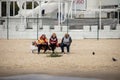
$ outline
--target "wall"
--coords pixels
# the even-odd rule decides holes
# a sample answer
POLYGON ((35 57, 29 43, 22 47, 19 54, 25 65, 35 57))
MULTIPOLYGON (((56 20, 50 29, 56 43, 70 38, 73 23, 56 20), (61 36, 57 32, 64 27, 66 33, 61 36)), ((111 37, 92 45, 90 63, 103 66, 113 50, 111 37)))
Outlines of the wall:
MULTIPOLYGON (((71 36, 73 39, 83 39, 90 38, 94 38, 96 39, 98 35, 97 28, 99 26, 95 25, 93 26, 85 25, 83 30, 69 30, 68 32, 71 36), (91 26, 91 30, 90 28, 91 26)), ((28 30, 24 29, 16 31, 16 29, 13 29, 13 28, 9 30, 9 39, 37 39, 37 30, 35 29, 28 30)), ((61 27, 57 26, 53 26, 56 27, 52 30, 51 31, 48 25, 47 25, 43 27, 43 30, 39 30, 38 37, 42 34, 47 34, 45 35, 49 38, 54 31, 57 35, 60 40, 64 35, 66 32, 67 34, 67 26, 62 26, 62 30, 61 32, 61 27)), ((105 25, 104 28, 104 30, 100 30, 99 33, 99 38, 120 38, 120 25, 117 25, 117 29, 115 30, 110 30, 110 26, 109 25, 105 25)), ((7 39, 7 31, 6 27, 4 30, 1 24, 0 26, 0 39, 7 39)))

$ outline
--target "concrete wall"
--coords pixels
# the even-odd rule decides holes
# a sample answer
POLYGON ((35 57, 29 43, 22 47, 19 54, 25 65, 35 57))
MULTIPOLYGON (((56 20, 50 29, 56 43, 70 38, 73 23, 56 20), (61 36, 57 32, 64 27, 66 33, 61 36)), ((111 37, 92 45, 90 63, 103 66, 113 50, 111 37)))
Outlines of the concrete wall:
POLYGON ((101 3, 104 5, 118 5, 120 2, 120 0, 101 0, 101 3))
MULTIPOLYGON (((85 25, 83 30, 68 30, 69 33, 73 39, 80 39, 93 38, 97 38, 98 34, 97 36, 98 31, 97 33, 97 27, 99 26, 95 25, 93 26, 85 25), (91 30, 90 28, 91 26, 91 30)), ((28 30, 25 29, 16 31, 16 29, 10 29, 9 32, 9 39, 37 39, 37 30, 32 29, 28 30)), ((60 39, 65 35, 63 34, 67 33, 67 26, 62 26, 62 31, 59 26, 54 26, 56 27, 52 30, 50 30, 48 25, 47 25, 43 27, 43 30, 39 30, 38 37, 42 34, 46 34, 46 35, 49 39, 51 35, 54 31, 56 33, 59 39, 60 39)), ((107 26, 104 26, 104 30, 100 30, 99 33, 99 38, 120 38, 120 25, 117 25, 117 29, 115 30, 110 30, 110 26, 109 25, 105 25, 107 26)), ((7 29, 3 29, 1 24, 0 27, 0 39, 7 39, 7 29)))
POLYGON ((99 5, 99 0, 87 0, 87 9, 97 9, 99 5))

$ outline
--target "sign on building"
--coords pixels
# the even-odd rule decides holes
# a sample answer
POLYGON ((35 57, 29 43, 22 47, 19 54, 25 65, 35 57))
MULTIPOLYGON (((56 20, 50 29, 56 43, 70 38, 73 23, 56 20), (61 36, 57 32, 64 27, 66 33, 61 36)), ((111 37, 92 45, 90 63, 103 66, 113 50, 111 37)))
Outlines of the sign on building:
POLYGON ((76 6, 76 10, 79 10, 77 11, 82 10, 86 10, 87 6, 87 0, 74 0, 74 6, 76 6))

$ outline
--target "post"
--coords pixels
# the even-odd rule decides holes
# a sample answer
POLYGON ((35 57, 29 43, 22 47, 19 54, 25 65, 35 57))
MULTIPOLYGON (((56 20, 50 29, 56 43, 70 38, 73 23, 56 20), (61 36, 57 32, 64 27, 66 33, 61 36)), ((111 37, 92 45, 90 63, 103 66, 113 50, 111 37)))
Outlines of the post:
POLYGON ((74 2, 74 14, 76 15, 77 10, 76 1, 76 0, 74 2))
POLYGON ((42 11, 41 8, 41 1, 39 1, 39 5, 40 9, 39 10, 39 14, 38 14, 40 18, 42 16, 41 11, 42 11))
POLYGON ((119 9, 118 12, 118 25, 120 20, 119 19, 120 14, 119 16, 119 9))
POLYGON ((2 5, 0 0, 0 18, 2 15, 2 8, 1 10, 2 6, 1 8, 2 5))
POLYGON ((68 22, 69 24, 68 13, 67 15, 67 34, 68 32, 68 22))
POLYGON ((65 2, 65 13, 64 18, 66 19, 67 18, 68 10, 68 2, 65 2))
POLYGON ((13 17, 15 14, 15 1, 13 1, 13 17))
MULTIPOLYGON (((34 0, 32 0, 32 11, 34 8, 34 0)), ((32 13, 32 17, 34 17, 34 10, 32 13)))
MULTIPOLYGON (((26 14, 24 17, 24 27, 25 29, 27 25, 26 22, 27 22, 26 19, 26 14)), ((26 2, 25 0, 24 9, 26 13, 26 9, 27 7, 26 6, 26 2)))
POLYGON ((9 22, 10 10, 10 1, 7 1, 7 40, 9 40, 9 22))
POLYGON ((97 34, 97 40, 99 40, 99 32, 100 24, 100 20, 99 22, 100 18, 99 20, 100 16, 99 18, 100 13, 98 11, 98 23, 97 34))
POLYGON ((99 29, 101 29, 101 0, 99 2, 100 6, 99 15, 99 29))
POLYGON ((61 13, 60 16, 61 14, 60 18, 61 17, 60 19, 60 23, 62 23, 63 17, 63 3, 61 1, 60 6, 61 11, 60 9, 61 13))
POLYGON ((61 14, 60 13, 61 9, 60 8, 61 0, 59 0, 58 3, 58 26, 60 27, 61 26, 60 24, 61 20, 60 22, 61 18, 61 14))
POLYGON ((7 40, 9 40, 9 17, 7 15, 7 40))
POLYGON ((39 14, 37 14, 37 41, 38 39, 38 35, 39 29, 38 24, 39 14))
MULTIPOLYGON (((41 1, 39 1, 39 7, 40 7, 40 9, 39 9, 39 14, 38 14, 38 25, 40 25, 40 27, 43 27, 43 24, 42 24, 42 9, 41 9, 41 1), (41 23, 39 24, 39 23, 41 23)), ((39 26, 38 26, 38 29, 39 29, 39 26)))
POLYGON ((73 17, 73 0, 71 0, 71 20, 73 17))

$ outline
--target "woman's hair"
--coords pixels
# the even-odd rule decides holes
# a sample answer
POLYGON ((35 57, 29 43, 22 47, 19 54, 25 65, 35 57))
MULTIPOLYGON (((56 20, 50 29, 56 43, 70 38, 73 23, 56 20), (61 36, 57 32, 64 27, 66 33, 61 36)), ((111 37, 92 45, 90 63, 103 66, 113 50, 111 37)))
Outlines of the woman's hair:
POLYGON ((69 34, 67 33, 66 32, 65 37, 69 37, 69 34))
POLYGON ((56 38, 56 33, 53 33, 51 37, 55 36, 56 38))
POLYGON ((43 39, 43 35, 45 39, 46 37, 45 33, 44 35, 43 33, 40 38, 41 39, 43 39))

